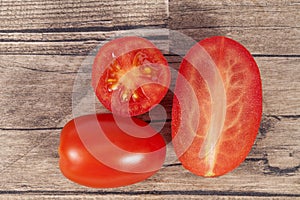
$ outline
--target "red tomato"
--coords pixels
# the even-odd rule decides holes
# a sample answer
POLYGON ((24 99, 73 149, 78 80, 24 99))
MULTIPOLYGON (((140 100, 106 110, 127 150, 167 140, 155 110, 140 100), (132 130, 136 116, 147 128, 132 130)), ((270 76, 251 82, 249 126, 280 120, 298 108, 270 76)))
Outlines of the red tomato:
POLYGON ((107 188, 123 186, 135 183, 143 180, 151 176, 160 169, 164 161, 166 153, 165 143, 163 137, 157 133, 143 121, 133 118, 133 124, 128 123, 128 119, 122 118, 114 119, 113 114, 99 114, 95 115, 88 115, 79 117, 72 120, 66 124, 61 133, 59 151, 60 160, 59 163, 62 173, 71 180, 82 185, 99 188, 107 188), (133 134, 141 135, 142 138, 134 137, 133 134), (124 128, 124 132, 120 127, 124 128))
POLYGON ((177 79, 175 94, 178 95, 174 98, 172 114, 172 133, 174 149, 184 167, 193 173, 197 175, 208 177, 220 176, 234 169, 244 160, 251 149, 259 129, 262 112, 262 89, 260 75, 258 67, 253 58, 246 48, 237 42, 225 37, 217 36, 201 41, 191 48, 182 61, 179 72, 182 76, 177 79), (185 79, 189 85, 183 83, 185 79))
POLYGON ((167 92, 170 80, 170 73, 167 61, 159 50, 148 40, 141 38, 131 36, 133 37, 125 37, 116 39, 109 42, 102 46, 97 54, 93 64, 92 77, 92 85, 98 98, 103 105, 115 114, 126 116, 134 116, 142 114, 150 110, 152 107, 160 102, 167 92))

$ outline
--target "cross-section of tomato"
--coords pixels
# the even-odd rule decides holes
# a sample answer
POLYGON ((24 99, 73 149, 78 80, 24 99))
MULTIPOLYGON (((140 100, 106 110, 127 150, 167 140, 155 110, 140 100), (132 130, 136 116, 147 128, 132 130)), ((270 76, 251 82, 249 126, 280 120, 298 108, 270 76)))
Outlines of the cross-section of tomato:
POLYGON ((143 38, 132 36, 115 39, 103 45, 98 52, 94 61, 92 72, 92 85, 97 96, 101 103, 115 114, 126 116, 133 116, 142 114, 148 111, 162 100, 168 90, 170 79, 170 73, 167 62, 160 50, 156 48, 156 46, 149 41, 143 38))
POLYGON ((225 37, 216 36, 201 41, 192 47, 184 58, 181 64, 175 90, 176 97, 174 98, 172 114, 172 130, 173 144, 177 155, 185 168, 197 175, 208 177, 220 176, 234 169, 245 159, 252 147, 259 129, 262 112, 262 89, 260 75, 258 67, 255 61, 247 49, 237 42, 225 37))

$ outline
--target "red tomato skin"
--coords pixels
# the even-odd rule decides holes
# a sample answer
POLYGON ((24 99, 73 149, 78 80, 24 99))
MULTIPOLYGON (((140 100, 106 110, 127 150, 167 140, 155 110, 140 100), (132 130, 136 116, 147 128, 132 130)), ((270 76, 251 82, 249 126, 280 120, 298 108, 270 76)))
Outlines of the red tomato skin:
MULTIPOLYGON (((94 128, 90 130, 85 128, 91 126, 88 124, 97 121, 104 131, 104 134, 110 139, 112 144, 117 146, 129 152, 136 153, 147 153, 159 150, 159 153, 155 160, 147 160, 143 159, 134 165, 150 165, 153 163, 162 166, 164 161, 166 152, 164 139, 158 133, 152 136, 153 132, 147 134, 151 137, 145 138, 137 138, 128 135, 118 129, 116 124, 111 114, 97 114, 96 119, 94 115, 88 115, 73 119, 66 124, 62 130, 60 138, 59 153, 60 159, 58 164, 63 175, 72 181, 85 186, 96 188, 111 188, 124 186, 136 183, 144 180, 155 174, 158 170, 140 173, 126 172, 115 169, 104 164, 93 156, 86 147, 79 135, 78 130, 87 129, 80 134, 87 134, 91 131, 95 131, 94 128), (108 131, 112 129, 112 133, 108 131)), ((134 122, 141 126, 145 126, 146 123, 137 119, 133 119, 134 122)), ((99 151, 105 151, 106 149, 94 143, 99 151)), ((115 155, 109 154, 106 156, 109 157, 113 160, 115 155)))
MULTIPOLYGON (((167 93, 170 82, 171 76, 167 61, 158 48, 148 40, 144 38, 133 36, 129 36, 112 40, 102 46, 95 57, 92 69, 92 79, 91 84, 99 101, 109 110, 118 115, 123 116, 135 116, 143 114, 147 112, 160 102, 167 93), (118 99, 114 109, 112 107, 112 93, 109 89, 109 86, 107 82, 107 77, 109 73, 109 67, 113 62, 117 61, 122 71, 130 71, 134 66, 133 61, 134 57, 138 52, 147 55, 148 62, 162 66, 160 69, 161 71, 157 81, 153 81, 156 83, 149 83, 143 86, 143 93, 137 103, 130 99, 128 105, 122 105, 118 99), (128 106, 128 110, 124 109, 128 106)), ((138 67, 143 64, 139 62, 138 67)), ((131 80, 136 81, 137 77, 131 80)))
MULTIPOLYGON (((185 77, 191 85, 196 94, 199 106, 202 113, 199 118, 199 126, 196 133, 197 137, 194 138, 190 146, 182 155, 178 155, 181 162, 186 169, 197 175, 207 177, 214 177, 223 175, 231 171, 240 165, 245 159, 253 146, 260 124, 262 113, 262 88, 260 75, 258 67, 254 59, 248 50, 236 41, 222 36, 216 36, 202 40, 198 43, 207 51, 216 65, 223 81, 226 93, 226 116, 223 128, 219 139, 216 144, 215 153, 213 160, 205 158, 199 158, 199 150, 204 142, 205 134, 209 128, 210 117, 212 117, 210 101, 210 94, 205 81, 189 62, 185 58, 196 52, 188 52, 180 65, 179 73, 185 77), (230 66, 234 60, 237 60, 236 67, 230 66), (232 103, 237 99, 238 103, 232 103)), ((185 120, 189 121, 194 119, 182 119, 181 114, 181 110, 186 113, 185 102, 179 103, 178 99, 174 97, 172 113, 172 136, 174 139, 177 134, 190 135, 188 131, 184 133, 179 131, 179 127, 185 120)), ((177 81, 175 91, 181 92, 183 89, 177 81)), ((177 143, 173 145, 175 150, 180 148, 181 143, 177 143)), ((186 94, 186 98, 189 98, 189 94, 186 94)))

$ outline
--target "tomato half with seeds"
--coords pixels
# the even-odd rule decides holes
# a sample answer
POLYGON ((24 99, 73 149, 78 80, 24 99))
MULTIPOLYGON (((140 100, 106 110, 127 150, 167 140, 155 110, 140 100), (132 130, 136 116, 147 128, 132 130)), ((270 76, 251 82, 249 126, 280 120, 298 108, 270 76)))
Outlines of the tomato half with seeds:
POLYGON ((167 61, 157 47, 149 41, 143 38, 132 36, 127 37, 118 38, 108 42, 101 47, 95 58, 92 71, 92 85, 97 96, 101 103, 115 114, 126 116, 134 116, 142 114, 148 111, 154 106, 160 102, 167 92, 170 81, 170 73, 167 61))
POLYGON ((136 183, 142 181, 151 176, 159 170, 163 164, 166 154, 165 142, 162 136, 140 119, 131 118, 133 123, 128 123, 128 118, 116 118, 111 114, 95 114, 78 117, 68 122, 62 130, 60 138, 59 153, 60 158, 59 165, 62 173, 69 179, 79 184, 90 187, 99 188, 110 188, 124 186, 136 183))
POLYGON ((194 45, 185 56, 181 64, 175 90, 176 97, 174 99, 172 113, 172 135, 174 148, 179 159, 185 168, 197 175, 208 177, 213 177, 225 174, 233 170, 244 160, 251 149, 259 129, 262 112, 262 89, 259 69, 254 59, 246 48, 234 40, 220 36, 217 36, 205 39, 194 45))

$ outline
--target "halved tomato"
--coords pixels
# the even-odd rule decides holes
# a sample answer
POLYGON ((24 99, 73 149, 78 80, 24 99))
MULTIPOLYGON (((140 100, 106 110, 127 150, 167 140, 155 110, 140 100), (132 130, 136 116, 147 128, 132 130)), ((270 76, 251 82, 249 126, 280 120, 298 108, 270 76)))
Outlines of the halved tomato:
POLYGON ((180 67, 179 74, 176 84, 172 113, 172 130, 173 144, 177 155, 185 168, 197 175, 208 177, 220 176, 234 169, 245 159, 252 147, 259 129, 262 112, 262 89, 260 75, 258 67, 254 59, 245 47, 233 40, 222 36, 215 36, 201 41, 192 47, 186 55, 183 60, 180 67))
POLYGON ((149 41, 143 38, 132 36, 130 37, 125 37, 112 40, 101 47, 94 61, 92 73, 92 85, 97 96, 101 103, 115 114, 126 116, 134 116, 142 114, 148 111, 154 106, 160 102, 167 92, 170 81, 170 73, 167 61, 157 47, 149 41))
POLYGON ((124 186, 141 181, 151 176, 159 170, 164 162, 166 154, 165 142, 162 136, 144 122, 136 118, 132 118, 134 124, 128 123, 129 118, 116 118, 111 114, 97 114, 78 117, 68 122, 62 130, 60 138, 59 153, 60 158, 59 165, 62 172, 67 178, 82 185, 98 188, 108 188, 124 186))

